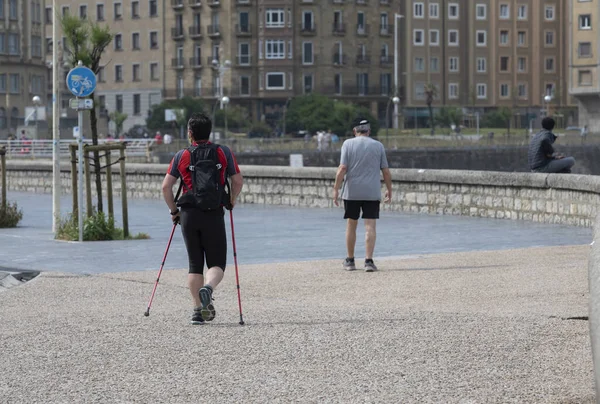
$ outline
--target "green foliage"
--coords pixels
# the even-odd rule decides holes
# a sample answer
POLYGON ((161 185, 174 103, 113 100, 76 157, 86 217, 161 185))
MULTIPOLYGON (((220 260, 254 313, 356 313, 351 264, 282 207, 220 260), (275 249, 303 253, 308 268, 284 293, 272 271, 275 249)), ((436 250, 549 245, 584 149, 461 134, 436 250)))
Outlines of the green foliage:
POLYGON ((270 135, 273 131, 273 130, 269 125, 264 122, 260 121, 255 123, 250 126, 249 131, 249 137, 265 137, 270 135))
POLYGON ((462 122, 463 116, 462 109, 453 107, 442 107, 438 112, 435 118, 436 123, 442 127, 448 128, 453 124, 458 126, 462 122))
POLYGON ((0 228, 13 228, 17 226, 23 216, 22 211, 18 209, 17 203, 16 202, 12 204, 8 203, 4 206, 0 204, 0 228))
POLYGON ((159 104, 152 107, 151 114, 146 122, 146 126, 150 129, 162 129, 173 124, 170 122, 165 122, 165 109, 183 109, 185 112, 183 116, 177 118, 177 126, 185 125, 193 113, 198 112, 207 112, 205 103, 199 98, 184 97, 176 100, 167 100, 159 104))
POLYGON ((83 65, 88 67, 97 74, 101 68, 100 61, 103 53, 113 40, 113 36, 108 25, 103 26, 86 19, 82 19, 77 16, 68 14, 64 15, 60 15, 59 11, 55 10, 60 21, 61 25, 66 41, 66 53, 69 64, 74 67, 77 66, 78 61, 82 61, 83 65))
POLYGON ((118 111, 114 111, 109 114, 110 120, 114 122, 116 129, 116 135, 118 136, 122 133, 123 125, 128 116, 127 114, 118 111))
POLYGON ((312 133, 317 131, 330 129, 339 136, 344 136, 352 132, 350 127, 353 120, 360 116, 366 118, 371 122, 372 134, 374 137, 378 133, 379 127, 379 123, 372 115, 368 109, 352 104, 332 99, 326 96, 312 93, 312 94, 296 97, 290 102, 286 115, 286 128, 288 132, 303 130, 307 130, 312 133))
POLYGON ((510 131, 510 124, 512 117, 512 110, 506 107, 501 108, 496 110, 485 114, 482 120, 482 127, 508 128, 510 131))
POLYGON ((218 109, 215 113, 215 120, 214 125, 220 127, 225 127, 225 116, 227 116, 227 124, 229 128, 237 128, 244 129, 248 128, 250 122, 250 118, 249 113, 247 109, 240 106, 234 105, 229 105, 223 109, 218 109))
MULTIPOLYGON (((114 218, 108 217, 102 212, 94 212, 93 215, 84 219, 83 232, 83 241, 90 241, 124 240, 123 230, 115 227, 114 218)), ((71 213, 63 220, 59 224, 56 234, 56 239, 71 241, 75 241, 79 240, 79 231, 77 214, 71 213)), ((150 237, 145 234, 141 233, 129 239, 146 239, 150 237)))

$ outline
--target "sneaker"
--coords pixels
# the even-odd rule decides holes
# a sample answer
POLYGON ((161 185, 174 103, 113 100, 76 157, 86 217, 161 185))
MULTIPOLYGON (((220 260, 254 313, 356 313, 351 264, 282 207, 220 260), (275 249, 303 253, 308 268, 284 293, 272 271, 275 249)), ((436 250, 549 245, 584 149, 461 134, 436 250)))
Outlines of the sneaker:
POLYGON ((377 268, 372 259, 366 259, 364 268, 365 272, 372 272, 377 271, 377 268))
POLYGON ((199 308, 195 308, 190 322, 193 325, 200 325, 205 323, 201 313, 201 307, 197 307, 199 308))
POLYGON ((351 271, 356 270, 355 262, 354 258, 346 258, 343 263, 343 268, 348 271, 351 271))
POLYGON ((211 321, 216 317, 216 312, 212 303, 212 289, 209 287, 204 287, 199 290, 199 294, 202 305, 200 310, 202 317, 205 321, 211 321))

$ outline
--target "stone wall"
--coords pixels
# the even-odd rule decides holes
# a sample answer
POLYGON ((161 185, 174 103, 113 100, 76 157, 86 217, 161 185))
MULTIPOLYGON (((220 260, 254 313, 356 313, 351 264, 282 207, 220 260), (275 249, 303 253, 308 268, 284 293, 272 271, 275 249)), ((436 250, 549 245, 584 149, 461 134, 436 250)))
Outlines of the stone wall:
MULTIPOLYGON (((392 169, 393 183, 393 199, 391 205, 385 205, 386 210, 431 214, 447 214, 565 224, 589 227, 593 225, 600 201, 600 177, 582 175, 515 173, 480 171, 400 169, 392 169)), ((326 208, 334 206, 330 197, 336 168, 299 168, 264 166, 241 166, 246 182, 241 198, 241 203, 269 204, 326 208)), ((7 165, 8 189, 14 191, 50 193, 52 185, 51 162, 31 162, 9 161, 7 165)), ((161 198, 161 184, 168 166, 151 164, 129 164, 127 168, 127 182, 128 198, 161 198)), ((65 165, 61 176, 64 194, 71 194, 69 168, 65 165)), ((113 182, 116 197, 120 195, 120 186, 118 165, 113 172, 113 182)))

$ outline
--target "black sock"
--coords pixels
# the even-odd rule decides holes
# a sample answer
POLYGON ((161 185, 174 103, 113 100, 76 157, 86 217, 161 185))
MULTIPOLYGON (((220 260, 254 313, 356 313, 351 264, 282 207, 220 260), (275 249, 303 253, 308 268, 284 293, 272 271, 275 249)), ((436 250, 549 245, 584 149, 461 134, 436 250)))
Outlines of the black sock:
POLYGON ((373 263, 373 259, 365 259, 365 263, 373 263))
POLYGON ((209 285, 208 284, 204 285, 204 288, 207 288, 211 293, 213 292, 213 288, 209 285))
POLYGON ((350 258, 352 257, 347 257, 347 261, 348 260, 352 262, 354 262, 354 257, 350 258))

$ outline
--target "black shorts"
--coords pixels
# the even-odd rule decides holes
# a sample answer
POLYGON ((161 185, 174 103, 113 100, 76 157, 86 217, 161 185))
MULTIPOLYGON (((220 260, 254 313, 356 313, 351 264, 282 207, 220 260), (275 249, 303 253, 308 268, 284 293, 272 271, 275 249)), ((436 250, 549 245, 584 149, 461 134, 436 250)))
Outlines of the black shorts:
POLYGON ((362 209, 362 219, 379 219, 380 205, 380 201, 368 201, 348 200, 344 200, 344 204, 345 212, 344 219, 349 219, 358 220, 360 215, 362 209))
POLYGON ((223 208, 208 212, 197 209, 181 209, 181 225, 182 233, 188 254, 189 262, 189 273, 196 274, 203 274, 205 259, 207 268, 218 267, 225 270, 227 258, 227 242, 223 208))

